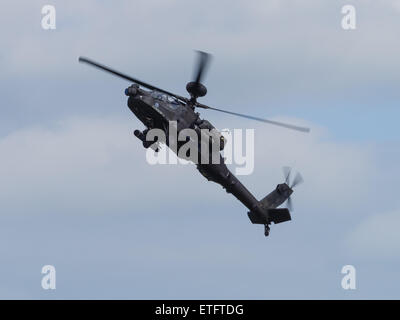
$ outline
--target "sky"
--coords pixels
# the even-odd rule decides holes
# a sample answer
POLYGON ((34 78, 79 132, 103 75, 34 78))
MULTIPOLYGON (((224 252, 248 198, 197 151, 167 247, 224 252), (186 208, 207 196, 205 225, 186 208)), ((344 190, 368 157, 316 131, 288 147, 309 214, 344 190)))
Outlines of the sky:
POLYGON ((0 299, 399 299, 400 286, 400 201, 398 195, 400 148, 399 112, 400 54, 400 0, 373 0, 319 1, 315 0, 193 1, 51 1, 3 0, 0 5, 1 18, 0 83, 1 106, 0 123, 0 299), (78 63, 78 56, 86 56, 169 91, 185 96, 185 84, 191 80, 195 58, 194 50, 206 51, 214 55, 205 80, 208 92, 201 102, 215 107, 310 127, 311 133, 305 134, 203 109, 200 114, 218 128, 255 129, 255 167, 252 175, 238 177, 259 200, 283 181, 282 166, 290 166, 301 173, 305 181, 293 194, 294 209, 291 222, 272 226, 270 237, 264 238, 262 226, 250 224, 245 207, 218 185, 208 181, 191 165, 149 165, 140 141, 131 132, 144 127, 129 110, 123 93, 129 82, 78 63), (44 30, 41 25, 43 5, 52 4, 56 10, 56 30, 44 30), (56 290, 44 290, 41 285, 43 265, 53 265, 56 270, 56 290), (356 10, 356 30, 344 30, 341 25, 343 6, 351 4, 356 10), (356 290, 344 290, 341 285, 344 265, 353 265, 356 271, 356 290))

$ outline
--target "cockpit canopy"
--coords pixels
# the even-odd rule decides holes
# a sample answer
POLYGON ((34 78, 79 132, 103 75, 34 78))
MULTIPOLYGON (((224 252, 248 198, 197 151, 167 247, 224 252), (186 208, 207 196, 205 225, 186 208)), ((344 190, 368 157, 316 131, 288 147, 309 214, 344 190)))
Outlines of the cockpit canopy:
POLYGON ((179 104, 177 99, 174 97, 168 95, 164 93, 158 92, 160 91, 153 90, 151 93, 151 97, 160 101, 167 102, 175 104, 179 104))

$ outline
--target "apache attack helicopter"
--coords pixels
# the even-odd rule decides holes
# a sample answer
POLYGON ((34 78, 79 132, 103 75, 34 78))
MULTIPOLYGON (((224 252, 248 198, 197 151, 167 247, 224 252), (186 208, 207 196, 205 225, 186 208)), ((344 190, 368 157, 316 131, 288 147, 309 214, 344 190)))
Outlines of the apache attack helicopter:
MULTIPOLYGON (((159 88, 124 74, 84 57, 79 57, 79 62, 88 64, 134 83, 124 91, 128 98, 128 106, 135 115, 147 128, 143 131, 135 130, 134 135, 143 142, 145 148, 153 147, 156 141, 147 141, 146 136, 150 129, 162 129, 168 137, 170 123, 175 123, 177 132, 186 129, 193 129, 199 132, 203 129, 213 130, 217 135, 210 136, 211 144, 219 139, 218 163, 209 162, 205 163, 201 161, 195 163, 200 173, 210 181, 220 184, 227 192, 232 194, 249 209, 248 216, 252 224, 262 224, 265 228, 265 236, 269 235, 271 222, 280 223, 291 220, 289 209, 291 210, 291 196, 294 186, 304 181, 298 172, 289 186, 291 168, 284 167, 285 182, 280 184, 270 193, 259 201, 246 188, 228 169, 220 152, 224 146, 224 137, 206 120, 201 119, 199 113, 195 112, 195 108, 209 109, 226 113, 303 132, 309 132, 311 129, 224 110, 212 107, 199 103, 196 98, 206 96, 207 90, 201 81, 209 62, 210 57, 208 53, 198 51, 198 59, 194 80, 186 84, 186 89, 190 95, 190 99, 159 88), (288 208, 276 208, 287 200, 288 208)), ((198 157, 203 159, 202 149, 198 148, 198 157)), ((183 142, 178 142, 175 152, 182 146, 183 142)), ((167 139, 164 143, 171 148, 167 139)), ((157 152, 158 148, 153 148, 157 152)))

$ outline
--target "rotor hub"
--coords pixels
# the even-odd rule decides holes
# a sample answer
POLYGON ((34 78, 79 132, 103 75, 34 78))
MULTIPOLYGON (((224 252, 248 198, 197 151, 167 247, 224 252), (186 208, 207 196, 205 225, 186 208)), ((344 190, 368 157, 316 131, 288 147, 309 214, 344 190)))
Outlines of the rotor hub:
POLYGON ((187 83, 186 88, 186 89, 191 96, 193 98, 202 97, 206 95, 207 94, 207 90, 205 86, 202 84, 198 82, 192 82, 194 81, 187 83))

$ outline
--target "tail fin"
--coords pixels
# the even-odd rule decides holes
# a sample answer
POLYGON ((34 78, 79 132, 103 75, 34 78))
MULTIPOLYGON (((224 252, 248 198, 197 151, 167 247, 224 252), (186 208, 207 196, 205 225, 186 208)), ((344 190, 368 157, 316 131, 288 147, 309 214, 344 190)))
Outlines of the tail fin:
POLYGON ((261 205, 265 208, 269 209, 272 208, 276 208, 285 202, 290 196, 293 192, 293 190, 285 183, 281 183, 283 184, 278 184, 276 188, 270 193, 261 200, 260 201, 261 205))

